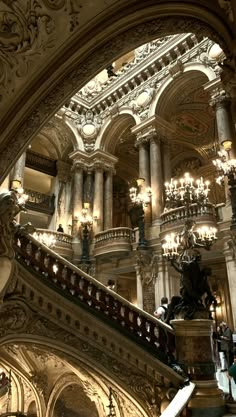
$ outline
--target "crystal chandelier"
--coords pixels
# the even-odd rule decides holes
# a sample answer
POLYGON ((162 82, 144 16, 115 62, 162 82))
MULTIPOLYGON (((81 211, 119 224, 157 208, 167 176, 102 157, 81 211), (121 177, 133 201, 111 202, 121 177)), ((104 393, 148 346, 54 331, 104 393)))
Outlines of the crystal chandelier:
POLYGON ((169 210, 178 207, 182 206, 186 206, 187 213, 186 214, 189 218, 189 206, 192 204, 197 203, 197 205, 203 207, 208 201, 209 187, 210 181, 203 181, 202 177, 199 179, 195 180, 191 177, 189 173, 185 173, 182 179, 176 180, 171 179, 170 184, 169 182, 165 183, 165 189, 166 199, 165 210, 169 210))
POLYGON ((139 178, 136 180, 137 186, 135 187, 131 187, 129 191, 130 198, 132 203, 137 205, 141 204, 145 207, 150 203, 151 195, 152 197, 152 192, 150 187, 146 187, 145 191, 144 189, 143 191, 143 186, 145 182, 145 179, 143 178, 139 178))

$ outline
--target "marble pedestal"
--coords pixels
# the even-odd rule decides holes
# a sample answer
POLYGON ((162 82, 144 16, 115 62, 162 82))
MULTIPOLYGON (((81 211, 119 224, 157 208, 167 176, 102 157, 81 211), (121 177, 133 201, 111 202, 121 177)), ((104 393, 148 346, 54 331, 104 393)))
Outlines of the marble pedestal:
POLYGON ((188 405, 192 417, 223 417, 225 409, 225 404, 222 391, 218 387, 216 378, 215 367, 213 352, 212 329, 212 321, 203 319, 185 320, 178 319, 171 322, 174 328, 176 336, 176 342, 177 360, 185 372, 189 374, 191 379, 196 385, 193 395, 188 405))

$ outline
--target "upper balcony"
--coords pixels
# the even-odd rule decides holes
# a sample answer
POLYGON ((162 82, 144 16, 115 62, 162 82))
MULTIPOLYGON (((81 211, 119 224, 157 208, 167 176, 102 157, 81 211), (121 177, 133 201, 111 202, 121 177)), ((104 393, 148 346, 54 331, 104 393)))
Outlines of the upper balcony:
MULTIPOLYGON (((211 203, 207 202, 203 207, 199 207, 197 203, 190 205, 189 209, 190 213, 190 217, 193 218, 197 225, 206 224, 210 226, 216 226, 218 220, 218 215, 217 208, 211 203)), ((187 218, 187 211, 186 206, 181 206, 176 208, 168 210, 162 213, 161 218, 161 232, 168 232, 171 230, 176 229, 183 225, 184 220, 187 218)))
POLYGON ((109 254, 130 252, 132 249, 132 244, 135 240, 134 230, 126 227, 117 227, 119 228, 110 229, 101 232, 95 235, 94 255, 95 257, 109 253, 109 254))
POLYGON ((36 211, 50 215, 54 215, 53 214, 55 210, 55 196, 54 194, 50 195, 41 193, 33 190, 28 189, 24 189, 25 193, 28 195, 28 199, 26 203, 26 209, 36 211))

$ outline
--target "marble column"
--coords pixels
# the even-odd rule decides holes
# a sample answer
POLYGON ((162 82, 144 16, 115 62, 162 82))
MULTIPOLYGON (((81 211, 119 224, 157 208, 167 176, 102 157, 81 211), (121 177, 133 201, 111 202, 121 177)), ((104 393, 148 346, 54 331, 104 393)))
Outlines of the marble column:
POLYGON ((73 204, 72 225, 72 232, 73 236, 77 235, 79 226, 78 222, 82 211, 83 188, 83 171, 82 167, 77 164, 75 164, 74 169, 74 177, 73 198, 73 204))
MULTIPOLYGON (((225 238, 224 247, 224 253, 226 265, 228 281, 229 289, 230 294, 235 294, 236 290, 236 239, 235 235, 233 235, 225 238)), ((230 296, 231 301, 231 305, 233 322, 233 327, 235 330, 236 324, 236 300, 234 296, 230 296)))
POLYGON ((210 103, 215 109, 216 117, 216 121, 218 136, 219 144, 221 144, 225 141, 232 141, 232 155, 236 156, 236 136, 234 123, 232 115, 231 106, 231 100, 230 96, 226 94, 220 94, 212 99, 210 103))
POLYGON ((224 414, 224 401, 223 392, 219 389, 215 374, 215 364, 213 350, 213 342, 212 338, 213 328, 213 324, 212 320, 205 320, 199 319, 197 320, 172 320, 171 323, 175 331, 176 348, 177 356, 177 360, 183 370, 189 375, 191 380, 195 385, 195 390, 188 404, 190 411, 192 417, 222 417, 224 414))
POLYGON ((108 170, 105 174, 104 191, 104 231, 113 227, 113 174, 112 170, 108 170))
POLYGON ((144 185, 145 187, 149 187, 150 185, 150 175, 149 156, 149 148, 146 142, 142 142, 140 143, 139 144, 139 177, 145 179, 145 183, 144 185))
POLYGON ((95 234, 101 232, 99 231, 103 231, 103 201, 104 189, 104 185, 103 170, 101 165, 95 167, 95 173, 94 194, 94 198, 93 215, 96 216, 97 220, 95 224, 94 225, 94 230, 95 234))
POLYGON ((12 176, 12 181, 17 180, 15 181, 20 181, 21 185, 19 185, 23 188, 24 175, 26 158, 26 152, 24 152, 18 160, 15 165, 13 169, 12 176))
POLYGON ((170 146, 169 141, 165 141, 163 142, 162 143, 161 150, 162 154, 162 158, 163 164, 162 163, 163 169, 163 179, 164 183, 167 182, 169 182, 171 178, 171 167, 170 150, 170 146))
POLYGON ((154 222, 160 219, 160 216, 162 212, 163 206, 163 184, 162 167, 161 154, 160 139, 154 135, 150 140, 150 166, 151 178, 152 200, 152 221, 154 222))

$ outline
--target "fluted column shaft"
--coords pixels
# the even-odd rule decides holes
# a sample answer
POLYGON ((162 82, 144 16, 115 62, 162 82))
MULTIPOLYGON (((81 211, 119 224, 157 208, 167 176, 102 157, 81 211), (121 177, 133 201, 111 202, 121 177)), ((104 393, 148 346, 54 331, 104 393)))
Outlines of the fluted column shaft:
POLYGON ((21 182, 21 187, 23 187, 24 174, 25 166, 26 156, 26 152, 24 152, 18 160, 15 165, 13 169, 12 181, 13 180, 17 180, 21 182))
POLYGON ((104 230, 106 230, 112 228, 113 224, 113 174, 111 170, 106 172, 105 182, 104 187, 104 230))
POLYGON ((152 221, 159 219, 162 211, 163 203, 163 181, 162 170, 161 155, 160 140, 153 136, 150 140, 150 166, 151 178, 152 200, 152 221))
POLYGON ((103 193, 104 195, 103 188, 104 184, 103 177, 103 171, 101 167, 96 167, 95 170, 95 175, 94 204, 94 208, 93 213, 97 218, 95 233, 97 233, 103 230, 103 193))
POLYGON ((145 179, 145 187, 149 187, 150 185, 150 172, 149 155, 149 151, 148 147, 146 143, 140 143, 139 146, 139 177, 145 179))

